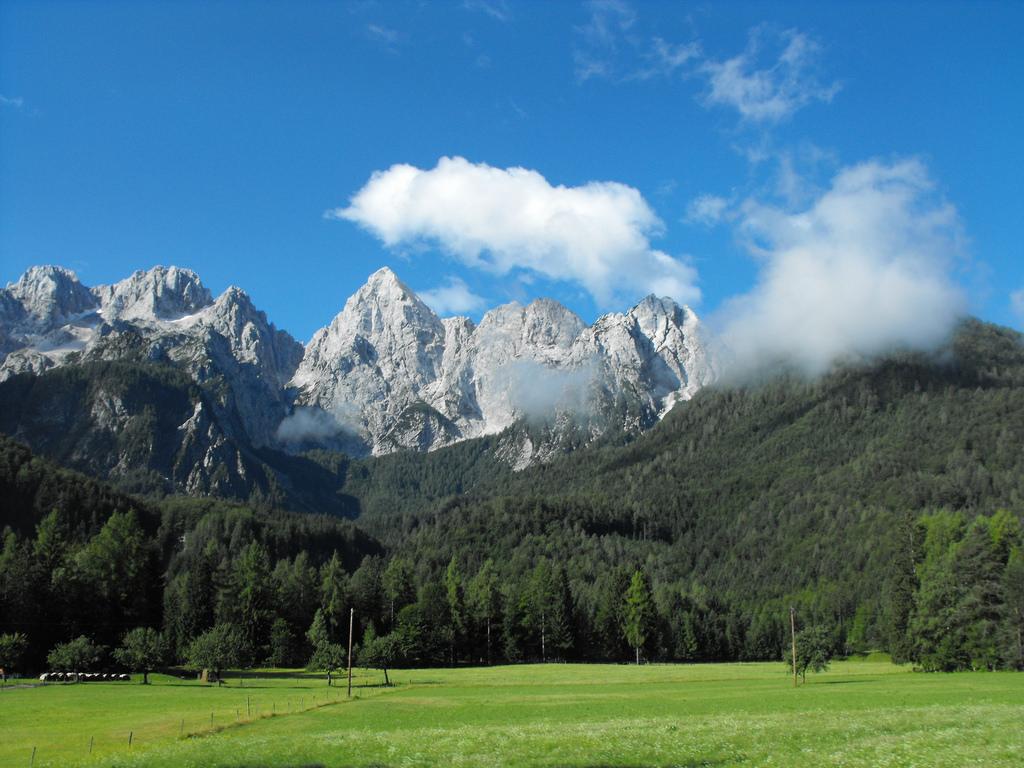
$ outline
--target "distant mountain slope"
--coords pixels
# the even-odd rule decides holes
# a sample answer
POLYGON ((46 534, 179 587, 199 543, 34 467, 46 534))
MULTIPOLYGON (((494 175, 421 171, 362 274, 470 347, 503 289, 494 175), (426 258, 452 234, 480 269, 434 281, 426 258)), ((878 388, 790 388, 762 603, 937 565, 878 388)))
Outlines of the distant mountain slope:
POLYGON ((58 463, 102 479, 109 479, 128 492, 161 496, 176 493, 237 499, 261 508, 286 507, 300 511, 353 516, 359 511, 353 500, 337 492, 347 466, 346 460, 323 464, 265 448, 255 449, 245 438, 245 431, 231 411, 225 412, 214 404, 215 395, 194 382, 186 371, 165 363, 116 361, 66 365, 39 375, 21 374, 0 383, 0 430, 58 463))
POLYGON ((289 336, 273 327, 242 290, 232 287, 215 300, 193 272, 173 267, 139 271, 114 285, 85 288, 71 271, 49 266, 32 268, 16 283, 0 290, 0 321, 4 342, 0 357, 0 382, 19 373, 40 373, 62 366, 98 361, 165 362, 183 370, 209 394, 208 406, 234 421, 239 437, 259 447, 273 443, 275 432, 288 407, 284 386, 301 360, 302 347, 289 336))
MULTIPOLYGON (((509 573, 547 556, 566 564, 575 589, 586 595, 611 563, 643 563, 657 584, 743 606, 749 616, 764 610, 780 615, 781 600, 797 600, 836 623, 852 622, 859 608, 876 623, 885 609, 882 591, 895 563, 906 562, 913 541, 908 532, 921 514, 938 509, 959 510, 969 516, 1005 509, 1024 517, 1024 350, 1020 333, 968 320, 947 348, 932 355, 897 355, 868 366, 842 368, 818 381, 784 377, 741 388, 708 387, 640 437, 622 436, 515 474, 496 474, 460 497, 452 486, 398 501, 388 490, 393 458, 353 466, 347 489, 361 499, 362 523, 409 557, 442 565, 455 555, 471 566, 490 556, 509 573)), ((407 486, 438 476, 460 477, 466 456, 457 447, 432 454, 431 463, 404 466, 407 486)))

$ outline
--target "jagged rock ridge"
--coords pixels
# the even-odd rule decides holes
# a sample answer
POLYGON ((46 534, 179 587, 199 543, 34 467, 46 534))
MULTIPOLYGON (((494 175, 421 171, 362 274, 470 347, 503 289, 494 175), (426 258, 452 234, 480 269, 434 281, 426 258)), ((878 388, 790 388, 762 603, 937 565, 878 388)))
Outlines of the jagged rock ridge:
MULTIPOLYGON (((625 313, 607 314, 590 327, 563 305, 549 299, 503 305, 485 314, 478 326, 467 318, 440 318, 387 268, 375 272, 332 322, 313 336, 291 384, 297 389, 296 404, 332 418, 341 434, 362 440, 375 455, 405 448, 428 450, 464 439, 500 432, 525 416, 571 413, 595 425, 617 415, 627 429, 645 428, 714 379, 714 370, 700 335, 700 324, 693 311, 670 300, 648 297, 625 313)), ((316 436, 323 438, 322 418, 317 419, 316 436)))
MULTIPOLYGON (((315 446, 339 448, 353 454, 383 454, 402 449, 430 450, 465 439, 501 432, 524 418, 543 417, 548 437, 540 441, 522 436, 502 449, 515 467, 543 460, 560 434, 571 428, 595 435, 611 426, 642 430, 712 380, 715 372, 700 336, 700 323, 690 308, 650 296, 625 313, 606 314, 590 327, 563 305, 548 299, 502 305, 485 314, 478 325, 463 317, 440 318, 387 268, 373 274, 329 325, 317 332, 305 348, 269 322, 244 292, 234 286, 215 299, 191 270, 158 266, 111 285, 86 288, 70 270, 49 266, 32 268, 17 282, 0 291, 0 382, 20 372, 40 373, 63 365, 99 361, 159 361, 184 370, 204 392, 195 412, 179 426, 179 438, 209 471, 225 463, 225 441, 242 446, 299 449, 315 446)), ((111 397, 92 403, 97 429, 116 432, 133 417, 111 397)), ((200 488, 207 478, 202 474, 188 483, 200 488)))
POLYGON ((245 440, 258 446, 273 444, 277 427, 289 408, 284 387, 302 359, 303 347, 286 333, 276 329, 239 288, 231 287, 215 300, 193 271, 172 267, 138 271, 118 283, 89 289, 81 284, 74 272, 60 267, 32 267, 18 282, 0 290, 0 382, 19 372, 39 373, 61 365, 99 360, 148 360, 169 362, 186 369, 197 383, 205 384, 226 424, 232 424, 245 440))

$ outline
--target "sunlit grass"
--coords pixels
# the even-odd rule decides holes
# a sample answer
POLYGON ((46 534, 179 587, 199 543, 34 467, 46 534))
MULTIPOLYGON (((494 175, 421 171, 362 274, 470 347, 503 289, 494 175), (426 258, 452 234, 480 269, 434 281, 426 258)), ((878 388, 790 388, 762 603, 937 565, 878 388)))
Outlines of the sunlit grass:
MULTIPOLYGON (((1024 766, 1024 675, 1010 673, 916 674, 882 661, 841 662, 795 691, 781 664, 657 665, 636 667, 607 665, 558 665, 394 672, 395 688, 357 687, 354 701, 327 704, 306 712, 234 725, 234 711, 247 697, 262 704, 259 714, 272 702, 326 693, 322 678, 248 680, 244 689, 236 683, 219 690, 160 678, 151 686, 82 685, 7 692, 0 702, 4 738, 0 748, 0 765, 28 765, 32 742, 38 742, 36 765, 191 766, 365 766, 377 765, 530 766, 820 766, 1024 766), (208 732, 210 709, 226 712, 223 730, 205 736, 177 738, 181 716, 194 726, 185 731, 208 732), (81 751, 93 733, 104 754, 90 760, 81 751), (133 750, 127 749, 127 730, 138 720, 133 750)), ((379 672, 365 671, 356 680, 366 686, 381 682, 379 672)))

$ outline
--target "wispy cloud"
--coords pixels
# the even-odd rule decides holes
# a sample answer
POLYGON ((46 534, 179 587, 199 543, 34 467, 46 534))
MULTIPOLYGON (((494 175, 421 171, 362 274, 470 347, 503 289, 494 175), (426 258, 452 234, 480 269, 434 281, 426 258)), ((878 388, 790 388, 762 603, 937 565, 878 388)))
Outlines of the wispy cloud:
POLYGON ((8 97, 0 93, 0 106, 13 108, 14 109, 21 109, 24 105, 24 101, 22 97, 8 97))
POLYGON ((702 54, 699 42, 673 43, 660 36, 651 36, 640 31, 637 12, 623 0, 594 0, 587 5, 589 15, 586 22, 574 28, 574 47, 573 52, 576 78, 580 83, 593 78, 604 78, 622 82, 672 76, 687 71, 702 54))
POLYGON ((592 182, 572 187, 551 185, 539 172, 522 168, 498 168, 457 158, 441 158, 435 168, 425 170, 402 164, 374 173, 368 183, 352 197, 349 206, 328 212, 327 216, 359 223, 390 247, 404 247, 427 243, 436 246, 468 266, 503 275, 524 270, 551 279, 578 283, 603 307, 650 292, 690 303, 699 299, 695 270, 685 261, 651 247, 650 238, 662 231, 662 224, 637 189, 615 182, 592 182))
POLYGON ((472 292, 463 279, 456 276, 450 276, 444 284, 431 289, 417 292, 418 296, 439 315, 466 314, 475 312, 484 308, 487 301, 482 297, 472 292))
POLYGON ((889 163, 869 162, 843 169, 833 179, 830 187, 805 210, 790 211, 749 200, 740 209, 739 232, 762 266, 756 285, 747 293, 730 301, 717 319, 736 371, 749 371, 780 363, 798 366, 812 375, 823 371, 840 358, 864 359, 897 348, 927 349, 943 342, 965 309, 965 300, 951 273, 962 248, 961 224, 954 208, 937 197, 924 165, 914 159, 889 163))
POLYGON ((757 123, 776 122, 786 119, 800 109, 814 102, 829 102, 841 88, 838 82, 823 84, 818 76, 817 63, 821 48, 817 42, 802 32, 793 29, 775 32, 763 25, 751 31, 746 51, 734 57, 721 61, 707 60, 701 66, 701 72, 707 77, 709 88, 703 99, 706 106, 724 106, 736 109, 744 120, 757 123), (780 48, 778 55, 768 62, 763 61, 766 53, 780 48))
POLYGON ((645 80, 660 76, 671 76, 684 71, 695 61, 701 57, 702 51, 700 44, 696 41, 676 44, 670 43, 659 37, 655 37, 647 48, 641 52, 641 56, 644 61, 643 65, 626 75, 626 79, 634 79, 645 80))
POLYGON ((618 52, 622 44, 630 45, 631 41, 626 36, 635 23, 636 15, 632 7, 622 0, 591 0, 587 5, 589 12, 588 21, 574 29, 577 40, 574 49, 575 74, 578 81, 582 82, 595 77, 611 77, 616 73, 618 52))
POLYGON ((463 5, 464 8, 471 11, 481 12, 502 23, 508 22, 512 17, 512 12, 506 0, 464 0, 463 5))
POLYGON ((365 31, 366 36, 371 40, 381 44, 391 50, 396 50, 398 45, 404 41, 405 35, 400 31, 374 23, 366 24, 365 31))

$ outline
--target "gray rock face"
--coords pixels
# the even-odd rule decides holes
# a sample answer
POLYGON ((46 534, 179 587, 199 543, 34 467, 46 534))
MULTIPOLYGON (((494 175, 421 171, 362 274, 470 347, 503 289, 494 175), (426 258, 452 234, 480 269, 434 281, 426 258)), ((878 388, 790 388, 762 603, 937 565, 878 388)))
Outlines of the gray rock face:
MULTIPOLYGON (((330 326, 314 334, 292 382, 299 405, 323 411, 346 439, 359 438, 374 455, 405 448, 429 450, 463 439, 500 432, 522 418, 574 415, 577 421, 592 422, 597 432, 608 426, 612 414, 621 414, 621 426, 632 429, 650 426, 678 401, 687 399, 714 378, 714 370, 700 338, 700 324, 694 312, 667 299, 648 297, 625 314, 609 314, 590 326, 558 302, 540 298, 525 307, 514 302, 488 312, 477 327, 467 318, 439 318, 387 269, 381 269, 348 302, 330 326)), ((541 447, 508 449, 528 463, 541 447)))
POLYGON ((93 290, 101 306, 101 313, 108 322, 115 320, 138 321, 149 323, 177 320, 206 308, 212 303, 212 296, 193 271, 185 269, 158 266, 148 271, 137 270, 131 277, 110 286, 101 286, 93 290))
POLYGON ((85 288, 72 272, 58 267, 31 268, 18 282, 0 290, 0 382, 22 371, 38 373, 60 365, 91 360, 149 359, 170 361, 184 367, 199 384, 204 384, 229 424, 235 422, 249 443, 265 446, 273 442, 276 428, 289 409, 284 387, 296 370, 304 349, 287 334, 275 329, 242 290, 232 287, 215 300, 193 272, 185 269, 160 267, 138 272, 114 285, 85 288))
POLYGON ((45 331, 53 326, 70 320, 97 307, 98 302, 89 290, 79 282, 74 272, 55 266, 31 267, 18 282, 8 286, 0 303, 4 325, 19 326, 26 330, 45 331))

